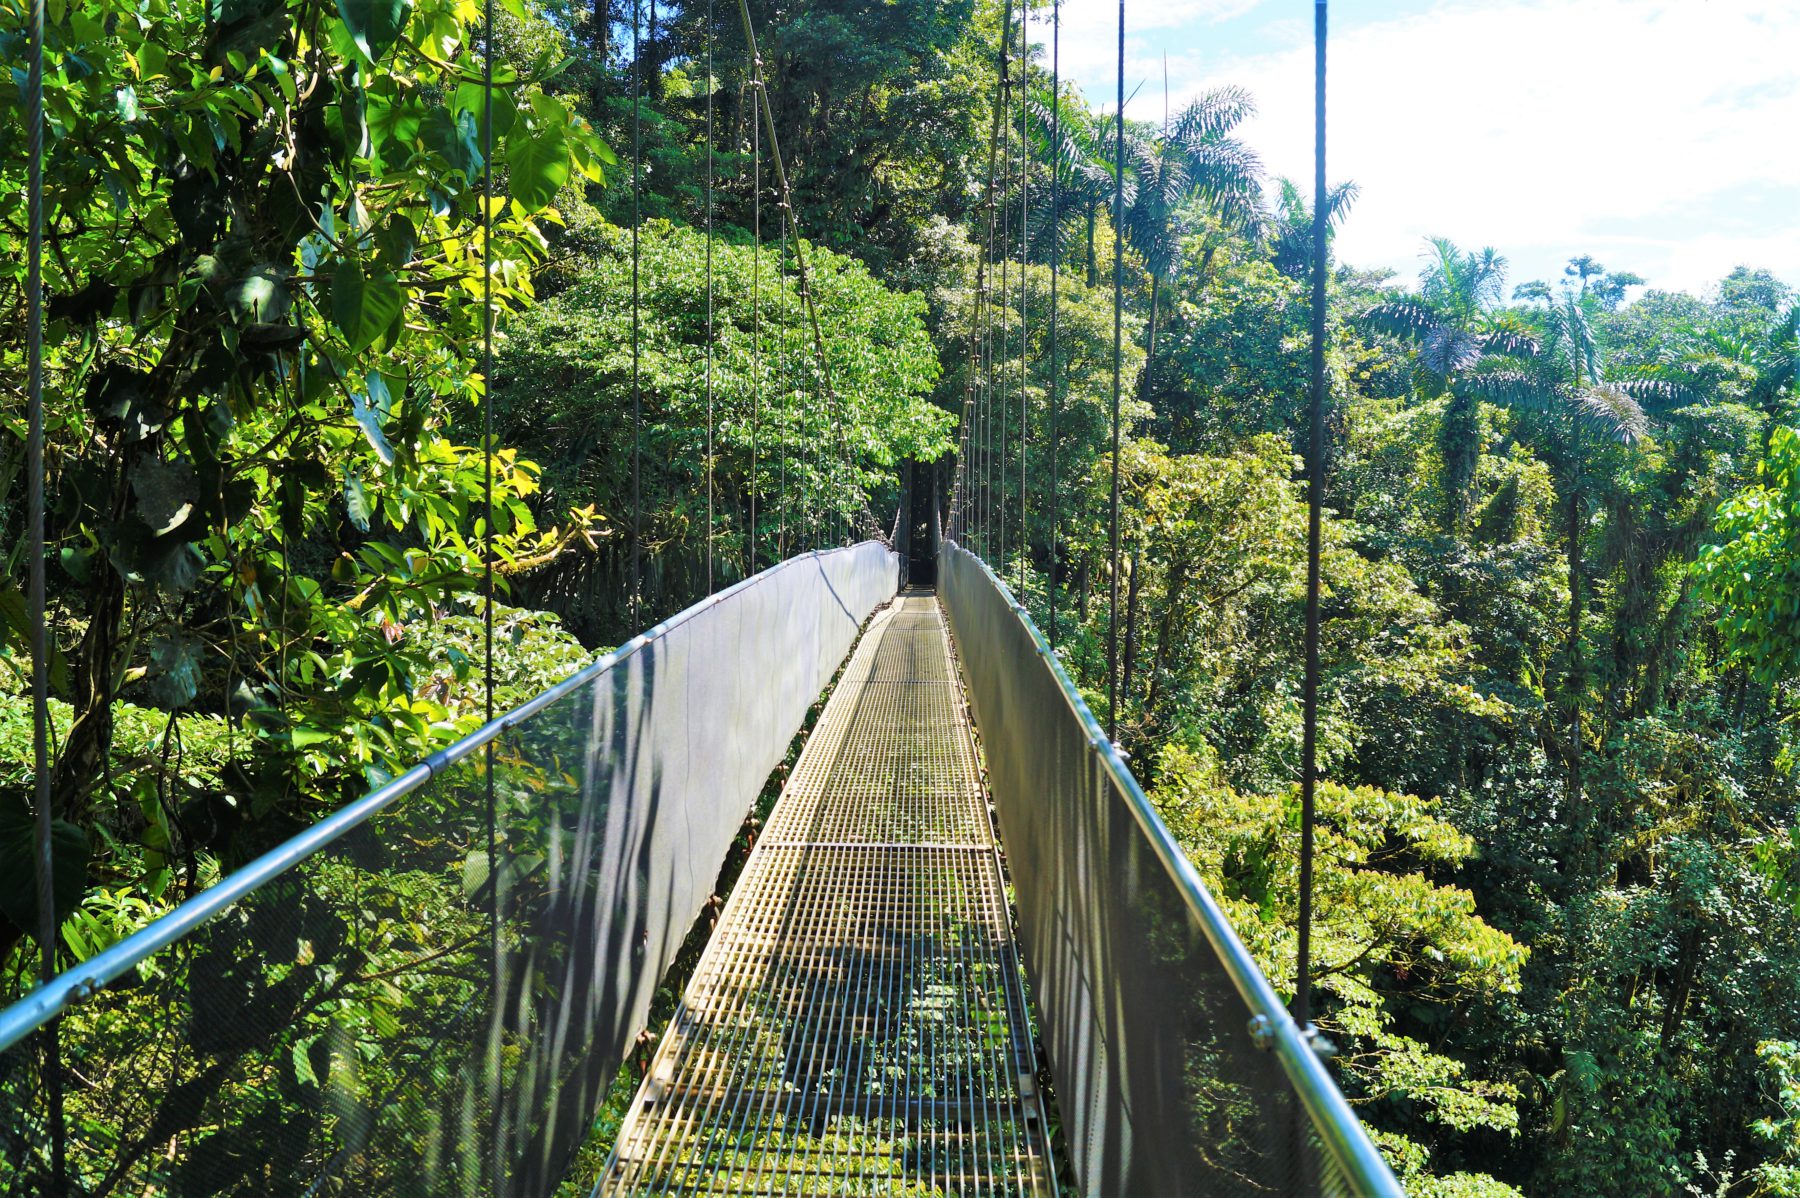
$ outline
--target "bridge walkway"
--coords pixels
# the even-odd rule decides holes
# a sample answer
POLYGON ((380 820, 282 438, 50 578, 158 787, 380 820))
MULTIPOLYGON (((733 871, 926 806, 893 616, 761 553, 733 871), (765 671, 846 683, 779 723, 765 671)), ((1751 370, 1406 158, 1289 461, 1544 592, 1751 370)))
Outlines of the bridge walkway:
POLYGON ((827 704, 725 908, 625 1120, 595 1196, 665 1194, 1051 1195, 1057 1191, 1043 1106, 1035 1084, 1035 1053, 998 848, 945 620, 934 595, 910 590, 873 618, 827 704))

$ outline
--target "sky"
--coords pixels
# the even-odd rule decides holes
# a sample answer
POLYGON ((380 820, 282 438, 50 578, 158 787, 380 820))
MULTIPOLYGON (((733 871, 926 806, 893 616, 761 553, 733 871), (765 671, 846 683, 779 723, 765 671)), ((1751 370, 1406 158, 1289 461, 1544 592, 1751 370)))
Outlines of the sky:
MULTIPOLYGON (((1800 285, 1800 0, 1340 0, 1332 4, 1328 94, 1328 170, 1331 183, 1355 179, 1361 194, 1336 244, 1342 261, 1417 277, 1426 236, 1445 236, 1466 247, 1492 246, 1510 261, 1510 283, 1559 279, 1570 256, 1590 254, 1609 269, 1636 271, 1652 287, 1703 293, 1738 264, 1764 268, 1800 285)), ((1313 4, 1300 0, 1126 0, 1126 115, 1160 121, 1164 110, 1164 69, 1171 111, 1209 87, 1235 83, 1251 90, 1259 110, 1242 132, 1270 171, 1310 185, 1313 174, 1313 4)), ((1061 66, 1094 104, 1111 104, 1116 91, 1117 0, 1062 0, 1061 66)), ((1049 52, 1048 7, 1033 16, 1032 40, 1049 52)))

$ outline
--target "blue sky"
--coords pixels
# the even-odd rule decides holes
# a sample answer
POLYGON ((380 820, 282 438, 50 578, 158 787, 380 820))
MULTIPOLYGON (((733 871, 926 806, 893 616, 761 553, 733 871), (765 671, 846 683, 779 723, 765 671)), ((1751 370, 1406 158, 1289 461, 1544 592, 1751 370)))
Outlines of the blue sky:
MULTIPOLYGON (((1338 242, 1344 260, 1416 276, 1425 236, 1444 235, 1466 246, 1492 245, 1510 260, 1510 281, 1558 278, 1568 257, 1589 253, 1610 268, 1638 272, 1653 286, 1702 293, 1737 264, 1765 267, 1800 285, 1800 1, 1770 0, 1339 0, 1331 5, 1330 176, 1355 179, 1362 194, 1338 242)), ((1210 86, 1233 82, 1251 89, 1260 108, 1244 134, 1272 171, 1310 183, 1312 172, 1312 4, 1304 0, 1126 0, 1128 116, 1161 118, 1165 55, 1171 108, 1210 86)), ((1096 102, 1112 102, 1117 0, 1063 0, 1062 69, 1096 102)), ((1049 50, 1048 6, 1034 16, 1033 40, 1049 50)))

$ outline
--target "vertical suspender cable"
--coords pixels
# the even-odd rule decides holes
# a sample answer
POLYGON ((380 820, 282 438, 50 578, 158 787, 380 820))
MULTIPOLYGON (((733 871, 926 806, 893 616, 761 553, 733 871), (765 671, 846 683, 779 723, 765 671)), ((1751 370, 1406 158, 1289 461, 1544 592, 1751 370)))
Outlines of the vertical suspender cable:
POLYGON ((641 450, 642 439, 640 313, 641 142, 641 94, 643 83, 640 38, 640 8, 638 0, 633 0, 631 87, 632 109, 631 352, 632 432, 631 483, 632 522, 631 531, 630 584, 628 603, 630 632, 634 634, 639 630, 639 609, 642 573, 641 450))
MULTIPOLYGON (((747 537, 748 550, 746 575, 756 573, 757 506, 756 498, 761 412, 761 384, 762 356, 760 314, 760 230, 761 190, 760 155, 760 123, 752 118, 753 146, 753 178, 752 201, 753 225, 752 317, 752 366, 753 410, 750 471, 747 485, 749 510, 747 537)), ((785 546, 779 538, 777 544, 777 561, 785 556, 785 546)), ((779 507, 780 495, 778 490, 777 501, 779 507)))
POLYGON ((705 370, 706 416, 706 488, 707 510, 706 553, 706 584, 709 595, 714 589, 714 387, 713 371, 715 338, 713 256, 714 222, 714 146, 713 2, 708 0, 706 15, 706 69, 707 73, 706 128, 706 184, 705 207, 706 244, 705 266, 707 343, 705 370))
MULTIPOLYGON (((495 22, 493 0, 484 1, 481 230, 482 234, 482 443, 484 476, 483 529, 480 545, 483 563, 484 722, 493 721, 495 696, 493 530, 494 526, 493 319, 492 297, 493 153, 492 107, 495 22)), ((503 1010, 501 912, 502 908, 495 770, 495 741, 489 740, 484 747, 484 810, 490 883, 488 887, 490 1019, 485 1064, 493 1174, 498 1192, 505 1193, 503 1154, 500 1140, 505 1122, 500 1099, 503 1010)))
POLYGON ((1028 449, 1028 388, 1029 354, 1027 293, 1027 266, 1029 258, 1029 173, 1031 162, 1028 121, 1030 58, 1029 27, 1029 0, 1021 4, 1020 101, 1020 174, 1021 206, 1019 236, 1020 254, 1019 286, 1021 335, 1020 344, 1019 470, 1018 475, 1019 515, 1018 547, 1019 551, 1018 600, 1026 603, 1026 569, 1030 546, 1027 519, 1026 486, 1026 461, 1028 449))
MULTIPOLYGON (((769 138, 777 185, 780 190, 779 208, 783 219, 784 240, 791 230, 802 312, 809 326, 813 353, 812 361, 815 384, 832 409, 831 428, 836 434, 840 462, 848 467, 850 455, 842 420, 844 408, 832 382, 829 361, 825 352, 823 335, 793 203, 793 191, 787 174, 762 70, 762 64, 747 0, 737 0, 747 47, 753 67, 755 91, 769 138)), ((818 513, 808 505, 809 529, 817 536, 820 525, 818 513)), ((827 451, 821 446, 817 460, 822 464, 828 463, 827 451)), ((847 515, 843 527, 849 528, 847 515)))
POLYGON ((1293 1015, 1303 1027, 1310 1021, 1310 959, 1313 900, 1315 793, 1317 777, 1316 732, 1320 666, 1320 611, 1324 420, 1327 259, 1326 124, 1325 94, 1326 78, 1327 0, 1315 0, 1315 165, 1312 243, 1311 385, 1307 463, 1308 485, 1308 541, 1303 708, 1302 812, 1296 985, 1293 1015))
MULTIPOLYGON (((778 477, 777 496, 779 557, 784 561, 791 551, 787 536, 787 525, 789 504, 788 483, 788 441, 786 392, 787 386, 787 373, 784 358, 778 355, 777 362, 782 384, 776 393, 777 399, 778 477)), ((783 262, 785 251, 785 232, 778 256, 777 298, 781 296, 785 278, 783 262)))
POLYGON ((1010 388, 1007 365, 1010 345, 1010 323, 1004 312, 1004 304, 1010 301, 1010 250, 1011 216, 1009 191, 1012 181, 1013 163, 1011 139, 1010 100, 1012 92, 1010 23, 1001 53, 1003 119, 1002 124, 1002 173, 999 242, 1000 269, 999 300, 995 307, 999 325, 999 345, 993 373, 998 384, 991 398, 998 432, 998 448, 993 471, 997 525, 997 550, 993 563, 997 576, 1004 577, 1007 550, 1006 457, 1009 437, 1008 418, 1010 388))
MULTIPOLYGON (((989 330, 988 273, 992 258, 995 217, 996 164, 1002 113, 1000 81, 997 74, 982 211, 987 220, 987 235, 977 259, 968 344, 963 441, 965 452, 959 464, 960 484, 954 531, 959 542, 974 542, 978 552, 986 556, 986 430, 989 405, 985 401, 991 392, 991 339, 989 330)), ((1009 44, 1011 7, 1007 4, 1000 46, 1009 44)))
POLYGON ((1107 643, 1108 665, 1108 736, 1117 741, 1118 689, 1118 613, 1120 558, 1119 519, 1120 493, 1120 417, 1122 350, 1123 177, 1125 162, 1123 107, 1124 99, 1125 0, 1119 0, 1118 17, 1115 174, 1113 210, 1114 238, 1113 289, 1114 316, 1111 409, 1111 470, 1109 522, 1110 571, 1109 616, 1107 643))
MULTIPOLYGON (((27 213, 28 235, 27 290, 28 427, 27 450, 29 605, 34 778, 34 849, 40 982, 48 983, 55 973, 57 926, 54 905, 48 687, 48 651, 45 552, 45 486, 43 394, 43 77, 45 30, 45 0, 30 0, 29 64, 25 100, 27 131, 27 213)), ((50 1193, 61 1195, 66 1189, 65 1129, 58 1022, 51 1021, 43 1032, 45 1089, 52 1151, 50 1193)))
POLYGON ((1058 489, 1058 420, 1060 400, 1060 385, 1058 337, 1058 299, 1061 217, 1060 171, 1062 156, 1060 137, 1060 0, 1053 0, 1052 65, 1052 94, 1050 160, 1052 168, 1050 210, 1051 216, 1049 333, 1050 383, 1048 399, 1049 483, 1047 498, 1049 509, 1047 556, 1048 641, 1053 649, 1057 640, 1058 545, 1060 504, 1058 489))

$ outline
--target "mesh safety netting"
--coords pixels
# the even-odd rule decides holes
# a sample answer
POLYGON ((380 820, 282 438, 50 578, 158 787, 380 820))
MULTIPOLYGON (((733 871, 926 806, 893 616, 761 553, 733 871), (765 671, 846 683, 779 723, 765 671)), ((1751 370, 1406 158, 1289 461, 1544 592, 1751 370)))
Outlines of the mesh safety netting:
MULTIPOLYGON (((657 985, 712 893, 728 850, 764 784, 872 611, 896 593, 898 556, 874 542, 792 559, 694 607, 585 671, 494 733, 491 821, 485 748, 468 753, 71 1008, 58 1021, 54 1058, 42 1028, 0 1055, 0 1192, 87 1195, 545 1195, 555 1190, 604 1093, 645 1025, 657 985), (61 1136, 53 1135, 45 1071, 54 1059, 65 1091, 61 1136)), ((80 966, 51 985, 82 984, 80 966)))

